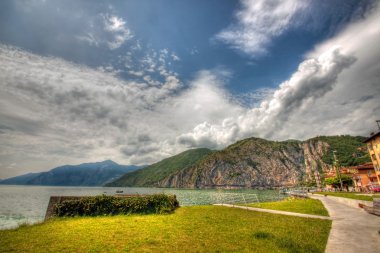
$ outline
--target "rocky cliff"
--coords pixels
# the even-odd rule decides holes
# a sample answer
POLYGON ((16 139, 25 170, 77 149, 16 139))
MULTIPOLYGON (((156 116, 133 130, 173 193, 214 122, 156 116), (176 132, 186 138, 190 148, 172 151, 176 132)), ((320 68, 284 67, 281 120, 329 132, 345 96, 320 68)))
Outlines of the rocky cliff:
POLYGON ((165 187, 190 188, 225 187, 272 187, 288 185, 294 185, 305 177, 305 170, 303 166, 303 160, 302 143, 297 141, 285 142, 273 142, 256 138, 251 138, 236 143, 221 151, 212 154, 201 161, 197 165, 182 170, 159 182, 158 186, 165 187))
POLYGON ((198 188, 224 188, 243 187, 266 188, 271 187, 292 186, 300 184, 315 184, 315 171, 319 172, 321 176, 332 169, 334 160, 332 151, 336 150, 337 157, 342 166, 356 165, 370 160, 363 142, 365 137, 344 136, 320 136, 305 141, 291 140, 280 142, 256 138, 251 138, 239 141, 232 145, 220 151, 212 151, 204 148, 189 150, 163 160, 138 171, 127 173, 118 180, 111 182, 106 186, 132 186, 155 187, 198 188))
POLYGON ((332 169, 332 165, 327 164, 323 161, 323 157, 327 154, 330 149, 330 145, 326 142, 319 140, 315 139, 311 139, 302 143, 302 149, 304 160, 305 171, 306 177, 304 181, 310 182, 314 180, 314 174, 316 170, 321 173, 325 173, 332 169))
POLYGON ((363 152, 359 154, 355 151, 363 145, 361 137, 341 136, 334 137, 318 137, 305 141, 291 141, 277 142, 256 138, 245 139, 234 144, 223 150, 212 153, 200 161, 195 165, 183 169, 159 181, 154 185, 162 187, 190 188, 241 187, 251 187, 260 188, 289 186, 293 186, 302 183, 309 183, 315 181, 314 171, 318 171, 322 174, 327 172, 332 169, 332 164, 325 161, 331 161, 332 149, 330 143, 340 144, 340 148, 338 154, 343 159, 344 155, 355 157, 361 156, 362 161, 368 159, 363 152))

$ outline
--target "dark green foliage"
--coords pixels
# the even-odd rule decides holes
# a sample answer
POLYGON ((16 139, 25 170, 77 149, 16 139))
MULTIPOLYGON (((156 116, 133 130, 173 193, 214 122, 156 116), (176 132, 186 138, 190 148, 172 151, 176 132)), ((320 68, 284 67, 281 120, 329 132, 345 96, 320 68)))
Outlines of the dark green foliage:
MULTIPOLYGON (((227 147, 224 151, 237 150, 235 149, 242 150, 248 148, 253 144, 256 146, 261 146, 259 145, 267 146, 271 147, 273 151, 278 151, 287 150, 290 148, 294 148, 295 150, 299 150, 301 149, 300 144, 301 142, 296 140, 278 141, 272 141, 259 138, 251 137, 253 138, 248 138, 237 142, 227 147)), ((260 154, 260 150, 257 150, 259 154, 260 154)))
POLYGON ((300 141, 292 140, 286 140, 288 141, 277 142, 279 141, 272 142, 272 147, 273 145, 274 150, 282 151, 286 150, 293 149, 297 151, 299 151, 301 150, 300 141))
POLYGON ((136 214, 134 213, 144 214, 157 213, 155 214, 169 213, 175 210, 179 205, 175 195, 155 194, 153 195, 142 195, 126 197, 118 197, 102 195, 91 197, 84 197, 80 199, 72 200, 66 200, 56 205, 54 211, 56 216, 92 216, 107 215, 130 214, 136 214))
MULTIPOLYGON (((326 185, 331 185, 335 188, 340 188, 340 181, 338 177, 335 177, 331 178, 326 178, 325 181, 324 181, 326 185)), ((341 178, 343 186, 344 187, 352 186, 353 182, 352 177, 347 175, 341 175, 341 178)))
POLYGON ((311 141, 322 141, 328 143, 330 147, 326 154, 322 158, 323 162, 330 165, 334 165, 334 160, 333 151, 336 150, 336 155, 339 162, 341 166, 353 166, 365 163, 371 161, 367 151, 366 145, 363 143, 366 138, 361 136, 356 136, 342 135, 340 136, 321 136, 308 140, 311 141))
POLYGON ((200 160, 214 151, 206 148, 200 148, 196 149, 189 150, 169 158, 163 160, 159 162, 142 169, 132 172, 126 174, 117 180, 106 185, 107 186, 155 186, 157 182, 174 173, 178 171, 186 168, 190 166, 194 165, 200 160))

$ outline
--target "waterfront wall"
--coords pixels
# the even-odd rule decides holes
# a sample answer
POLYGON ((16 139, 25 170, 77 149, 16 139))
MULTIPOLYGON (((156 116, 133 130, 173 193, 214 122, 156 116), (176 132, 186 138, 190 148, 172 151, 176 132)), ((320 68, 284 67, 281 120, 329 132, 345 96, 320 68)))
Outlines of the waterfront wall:
POLYGON ((45 220, 46 220, 54 216, 54 209, 55 205, 60 203, 65 200, 77 200, 83 198, 83 196, 51 196, 49 202, 45 216, 45 220))

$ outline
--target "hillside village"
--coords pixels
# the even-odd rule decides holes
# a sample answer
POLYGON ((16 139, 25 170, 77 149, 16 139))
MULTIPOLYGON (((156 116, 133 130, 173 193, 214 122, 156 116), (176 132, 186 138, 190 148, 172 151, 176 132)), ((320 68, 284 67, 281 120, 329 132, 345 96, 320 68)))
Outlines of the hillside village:
MULTIPOLYGON (((328 190, 343 190, 359 192, 380 192, 380 128, 379 121, 377 121, 379 127, 379 131, 370 135, 364 142, 366 145, 371 162, 362 163, 355 166, 342 166, 334 153, 334 165, 324 177, 324 183, 328 190)), ((318 188, 322 187, 320 175, 316 172, 315 177, 318 188)))

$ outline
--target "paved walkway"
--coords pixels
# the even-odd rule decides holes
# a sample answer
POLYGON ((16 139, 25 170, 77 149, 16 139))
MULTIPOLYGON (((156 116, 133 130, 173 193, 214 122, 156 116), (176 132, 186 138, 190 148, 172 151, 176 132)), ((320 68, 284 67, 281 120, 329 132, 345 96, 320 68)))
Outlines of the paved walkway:
POLYGON ((228 204, 214 204, 216 205, 229 207, 243 209, 252 211, 265 212, 269 213, 286 215, 293 216, 308 218, 313 218, 322 219, 331 220, 331 217, 321 216, 317 215, 305 214, 291 212, 275 210, 266 209, 258 208, 243 206, 234 205, 228 204))
POLYGON ((363 210, 345 205, 327 197, 314 195, 310 197, 321 200, 328 211, 333 220, 332 227, 328 240, 325 253, 380 253, 380 236, 379 232, 380 228, 380 217, 368 213, 363 210))

